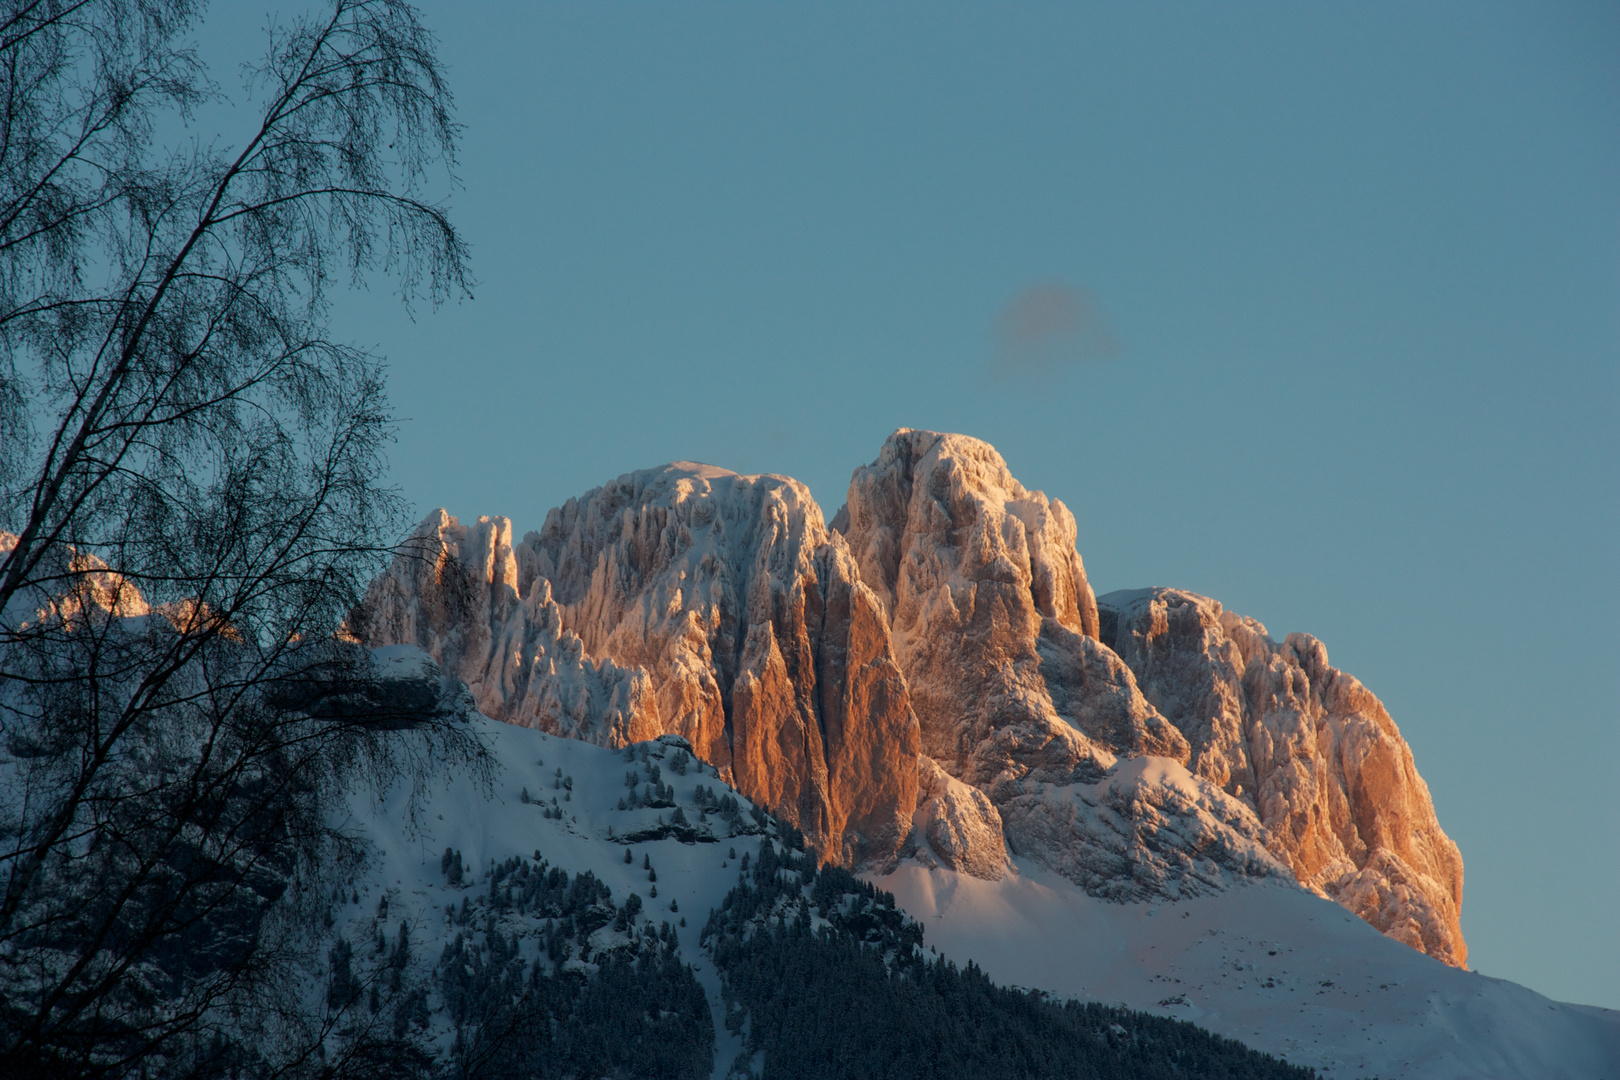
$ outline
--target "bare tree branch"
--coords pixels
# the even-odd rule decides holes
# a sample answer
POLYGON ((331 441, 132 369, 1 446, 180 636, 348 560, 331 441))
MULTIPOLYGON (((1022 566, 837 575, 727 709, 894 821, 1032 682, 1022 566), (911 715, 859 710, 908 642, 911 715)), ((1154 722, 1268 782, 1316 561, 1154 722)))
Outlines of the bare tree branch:
POLYGON ((263 108, 243 143, 171 154, 149 148, 159 120, 219 96, 184 37, 200 12, 194 0, 0 0, 0 446, 0 830, 0 1074, 345 1075, 381 1062, 426 1061, 345 1002, 311 1019, 299 995, 309 976, 298 937, 332 872, 352 872, 364 855, 329 812, 358 785, 424 781, 452 761, 480 767, 480 746, 433 701, 385 687, 344 626, 400 523, 398 496, 383 485, 383 451, 393 430, 378 359, 328 338, 326 319, 334 274, 390 273, 406 304, 467 293, 466 248, 435 190, 453 187, 456 125, 431 38, 402 0, 333 0, 320 16, 273 29, 267 56, 249 75, 263 108))

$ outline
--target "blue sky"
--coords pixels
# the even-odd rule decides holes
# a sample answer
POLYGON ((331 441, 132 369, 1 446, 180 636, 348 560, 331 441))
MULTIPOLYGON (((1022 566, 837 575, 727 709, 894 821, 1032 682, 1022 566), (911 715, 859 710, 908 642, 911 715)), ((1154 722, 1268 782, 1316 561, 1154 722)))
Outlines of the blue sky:
POLYGON ((547 508, 627 470, 681 458, 802 478, 832 516, 856 467, 899 425, 965 432, 992 441, 1024 482, 1066 502, 1078 520, 1080 549, 1098 592, 1158 583, 1193 588, 1284 633, 1304 629, 1384 700, 1408 740, 1467 867, 1463 919, 1472 965, 1559 998, 1620 1007, 1620 814, 1617 810, 1620 484, 1620 6, 1547 4, 928 5, 924 4, 426 4, 466 125, 456 217, 473 245, 476 299, 406 319, 381 286, 340 303, 342 332, 389 355, 400 426, 393 476, 420 513, 508 514, 519 532, 539 525, 547 508))

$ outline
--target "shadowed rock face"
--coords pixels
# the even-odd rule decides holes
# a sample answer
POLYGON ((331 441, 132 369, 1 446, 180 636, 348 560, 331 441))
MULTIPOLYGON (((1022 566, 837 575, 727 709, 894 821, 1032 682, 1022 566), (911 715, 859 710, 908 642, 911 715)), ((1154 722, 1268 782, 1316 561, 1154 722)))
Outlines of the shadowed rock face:
POLYGON ((1252 806, 1265 827, 1267 847, 1303 884, 1334 899, 1389 936, 1453 965, 1465 966, 1466 948, 1459 924, 1463 874, 1459 851, 1439 827, 1428 791, 1397 728, 1377 698, 1352 677, 1330 666, 1324 646, 1308 634, 1291 634, 1279 645, 1257 621, 1224 610, 1217 601, 1181 590, 1153 589, 1107 595, 1102 600, 1103 637, 1131 668, 1148 699, 1186 734, 1192 746, 1191 770, 1252 806))
POLYGON ((844 863, 890 862, 906 839, 917 795, 916 778, 907 768, 918 754, 920 739, 906 681, 894 657, 881 605, 871 590, 862 583, 842 537, 832 534, 816 553, 816 574, 821 600, 821 622, 816 640, 815 702, 822 726, 829 780, 829 835, 845 837, 844 863))
POLYGON ((543 528, 515 544, 504 517, 463 526, 441 510, 421 524, 406 554, 372 587, 359 629, 372 644, 418 644, 466 684, 489 716, 611 746, 676 733, 743 793, 800 827, 830 861, 885 868, 906 857, 993 879, 1009 871, 1009 852, 1038 860, 1099 896, 1117 900, 1198 895, 1247 877, 1284 876, 1333 898, 1389 935, 1454 965, 1467 956, 1457 924, 1462 867, 1395 727, 1371 693, 1329 665, 1320 644, 1301 634, 1273 643, 1260 625, 1193 594, 1161 589, 1095 599, 1075 546, 1076 522, 1063 504, 1022 488, 990 445, 965 437, 901 429, 853 476, 846 505, 828 528, 803 484, 687 463, 627 474, 550 512, 543 528))

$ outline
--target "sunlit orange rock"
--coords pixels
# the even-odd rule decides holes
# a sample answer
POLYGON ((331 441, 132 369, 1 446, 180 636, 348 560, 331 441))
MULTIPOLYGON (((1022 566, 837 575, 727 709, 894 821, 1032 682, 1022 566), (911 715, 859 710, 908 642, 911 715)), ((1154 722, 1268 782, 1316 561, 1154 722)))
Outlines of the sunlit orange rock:
POLYGON ((736 788, 802 829, 826 856, 850 863, 891 862, 904 840, 915 801, 916 720, 875 599, 859 581, 841 538, 828 534, 819 509, 801 483, 778 476, 742 476, 709 466, 682 463, 625 475, 551 512, 543 528, 514 545, 506 518, 485 518, 466 528, 441 511, 419 526, 412 547, 370 590, 364 623, 371 644, 416 643, 469 685, 481 709, 492 717, 613 746, 668 733, 681 735, 736 788))
POLYGON ((795 480, 682 463, 627 474, 550 512, 543 527, 516 542, 504 517, 463 526, 441 510, 422 523, 404 553, 372 587, 357 628, 371 644, 419 644, 466 685, 489 716, 611 746, 677 733, 741 792, 803 830, 827 860, 881 869, 908 858, 992 879, 1030 858, 1109 900, 1178 899, 1256 878, 1296 879, 1412 947, 1459 966, 1467 954, 1457 922, 1463 871, 1404 742, 1379 702, 1305 634, 1274 643, 1261 625, 1196 595, 1162 588, 1095 599, 1075 544, 1076 522, 1064 504, 1021 486, 992 446, 969 437, 900 429, 852 479, 847 502, 828 527, 808 490, 795 480))
POLYGON ((1267 846, 1308 887, 1334 899, 1389 936, 1451 964, 1464 967, 1467 953, 1459 922, 1463 875, 1460 853, 1438 824, 1428 789, 1417 772, 1412 754, 1381 702, 1357 680, 1330 665, 1324 646, 1308 634, 1291 634, 1278 644, 1257 621, 1226 611, 1219 602, 1189 592, 1163 588, 1111 594, 1102 599, 1103 636, 1133 670, 1145 695, 1189 737, 1192 770, 1252 806, 1266 828, 1267 846))
MULTIPOLYGON (((1096 603, 1075 545, 1076 523, 1064 504, 1023 488, 991 445, 963 436, 901 429, 887 440, 875 462, 854 472, 846 506, 832 522, 844 534, 866 580, 882 601, 919 723, 924 753, 947 775, 984 793, 997 813, 1007 845, 1111 899, 1188 895, 1223 887, 1229 878, 1286 873, 1265 850, 1261 826, 1250 810, 1179 767, 1191 752, 1187 739, 1142 696, 1128 667, 1099 641, 1096 603), (1141 758, 1165 763, 1143 769, 1141 758)), ((985 842, 983 830, 961 830, 947 841, 954 861, 993 866, 1002 858, 1002 842, 985 842), (982 854, 962 849, 983 842, 982 854)))

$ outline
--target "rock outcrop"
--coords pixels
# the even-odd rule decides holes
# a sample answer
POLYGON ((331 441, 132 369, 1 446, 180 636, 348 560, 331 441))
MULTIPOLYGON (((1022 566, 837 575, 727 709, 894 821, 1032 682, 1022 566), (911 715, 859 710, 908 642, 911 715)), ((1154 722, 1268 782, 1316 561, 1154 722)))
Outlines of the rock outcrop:
MULTIPOLYGON (((846 506, 834 520, 884 608, 919 721, 923 749, 947 774, 988 794, 1014 851, 1032 856, 1099 894, 1120 899, 1193 893, 1220 887, 1225 871, 1247 876, 1281 871, 1264 850, 1259 823, 1245 807, 1179 768, 1191 752, 1187 741, 1142 695, 1129 668, 1098 640, 1098 608, 1075 546, 1076 522, 1063 504, 1022 488, 990 445, 964 436, 901 430, 887 440, 876 461, 854 473, 846 506), (1154 777, 1178 773, 1181 784, 1142 783, 1144 761, 1154 777)), ((958 857, 993 865, 1000 843, 978 856, 958 857)))
POLYGON ((929 757, 919 754, 917 758, 918 782, 918 805, 913 817, 913 827, 906 854, 929 866, 937 864, 986 880, 998 880, 1007 872, 1008 862, 1000 814, 983 792, 954 778, 929 757))
POLYGON ((795 481, 684 463, 627 474, 549 513, 543 528, 516 542, 504 517, 463 526, 441 510, 421 524, 403 557, 372 587, 358 629, 373 644, 417 644, 466 685, 489 716, 611 746, 677 734, 744 794, 802 829, 828 860, 884 868, 905 857, 991 879, 1009 872, 1009 854, 1032 858, 1110 900, 1192 896, 1245 878, 1282 876, 1335 899, 1390 936, 1455 965, 1467 956, 1457 923, 1462 863, 1438 824, 1408 749, 1375 697, 1329 665, 1320 643, 1301 634, 1275 644, 1260 625, 1193 594, 1160 589, 1096 599, 1075 546, 1076 522, 1064 504, 1021 486, 992 446, 967 437, 901 429, 852 478, 847 501, 828 528, 808 490, 795 481))
POLYGON ((1127 669, 1097 645, 1098 609, 1075 546, 1076 524, 1063 504, 1022 488, 990 445, 962 436, 903 430, 890 437, 875 462, 854 472, 847 503, 832 524, 845 535, 862 574, 884 605, 921 728, 924 750, 956 776, 983 788, 1032 774, 1049 781, 1101 775, 1116 755, 1149 753, 1186 759, 1188 744, 1138 693, 1127 669))
POLYGON ((1460 853, 1439 826, 1426 785, 1416 771, 1411 752, 1379 700, 1354 678, 1330 666, 1325 648, 1312 636, 1295 633, 1276 643, 1259 622, 1224 610, 1219 602, 1185 591, 1162 588, 1110 594, 1101 599, 1103 640, 1129 665, 1146 697, 1187 735, 1192 747, 1191 770, 1252 807, 1265 827, 1266 845, 1304 885, 1332 898, 1390 936, 1446 962, 1464 967, 1467 953, 1459 922, 1463 874, 1460 853))
POLYGON ((668 733, 682 736, 744 794, 776 811, 809 835, 825 855, 851 863, 891 860, 906 838, 916 797, 917 726, 877 599, 860 580, 841 537, 830 534, 804 485, 778 476, 742 476, 709 466, 679 463, 626 475, 551 512, 543 528, 513 545, 507 518, 485 518, 466 528, 441 511, 419 526, 410 548, 368 594, 363 634, 372 643, 415 643, 468 683, 481 709, 493 717, 612 746, 668 733))
POLYGON ((417 645, 429 653, 445 672, 465 682, 481 712, 498 719, 612 747, 660 735, 650 681, 645 670, 587 656, 582 640, 563 626, 563 614, 545 578, 531 578, 521 593, 509 519, 484 517, 467 527, 440 509, 419 525, 389 569, 369 588, 360 635, 373 645, 417 645))
POLYGON ((1016 854, 1029 854, 1097 896, 1121 902, 1159 897, 1176 899, 1222 890, 1235 879, 1287 876, 1287 869, 1266 849, 1266 834, 1250 808, 1168 758, 1146 755, 1124 759, 1093 783, 1047 784, 1029 781, 1000 788, 998 806, 1016 854))

